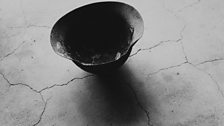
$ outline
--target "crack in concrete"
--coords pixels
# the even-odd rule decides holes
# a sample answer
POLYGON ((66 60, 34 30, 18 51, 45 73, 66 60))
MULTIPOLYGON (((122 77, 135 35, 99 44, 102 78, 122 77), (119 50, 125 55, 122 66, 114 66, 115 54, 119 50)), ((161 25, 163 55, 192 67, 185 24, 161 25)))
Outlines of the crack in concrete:
POLYGON ((44 91, 55 87, 68 85, 70 83, 75 80, 89 78, 87 77, 95 76, 93 75, 89 75, 82 77, 77 77, 73 78, 65 83, 59 84, 55 84, 48 87, 42 88, 41 90, 37 90, 30 86, 30 85, 23 83, 12 83, 7 79, 3 73, 0 73, 5 80, 6 80, 10 87, 11 86, 17 86, 21 85, 26 87, 37 93, 42 93, 44 91))
MULTIPOLYGON (((194 63, 189 62, 188 57, 185 50, 184 45, 182 41, 181 42, 180 40, 182 49, 184 56, 184 57, 186 61, 184 64, 185 64, 186 63, 190 64, 191 65, 197 69, 203 72, 208 75, 215 84, 218 90, 224 99, 224 93, 218 83, 213 77, 211 74, 199 69, 199 68, 196 67, 199 65, 200 65, 213 62, 220 61, 224 61, 224 59, 222 58, 214 59, 203 61, 197 64, 192 64, 194 63)), ((184 30, 186 26, 187 25, 185 25, 184 30)), ((179 66, 183 65, 183 64, 179 64, 181 65, 179 66)), ((199 2, 201 1, 199 0, 198 0, 199 2)), ((171 68, 173 68, 172 66, 171 68)))
POLYGON ((88 76, 81 77, 77 77, 73 78, 65 83, 59 84, 55 84, 44 88, 38 91, 39 92, 41 93, 42 92, 46 90, 48 90, 52 88, 60 86, 64 86, 69 85, 69 83, 73 82, 72 81, 80 79, 80 80, 83 79, 94 76, 95 75, 86 75, 88 76))
POLYGON ((28 88, 34 92, 40 95, 43 103, 44 103, 44 107, 37 122, 34 124, 32 125, 35 126, 36 126, 41 122, 42 118, 43 115, 46 109, 48 100, 50 100, 51 97, 49 98, 45 101, 42 94, 42 91, 58 86, 63 86, 67 85, 73 81, 79 79, 84 79, 88 77, 95 76, 93 75, 88 75, 83 77, 77 78, 77 77, 72 79, 65 83, 61 84, 55 84, 49 87, 44 88, 40 90, 39 91, 33 88, 27 84, 23 83, 12 83, 8 80, 10 79, 7 79, 3 73, 0 73, 0 74, 9 85, 9 87, 14 86, 24 86, 28 88))
POLYGON ((208 73, 204 71, 204 73, 206 73, 211 79, 211 81, 212 79, 215 84, 222 97, 224 98, 224 93, 219 84, 214 78, 212 75, 213 74, 208 73))
POLYGON ((163 43, 172 42, 177 42, 179 39, 175 40, 169 40, 161 41, 157 44, 154 45, 154 46, 147 48, 142 48, 138 49, 135 53, 132 54, 128 57, 131 57, 138 54, 139 52, 144 51, 148 51, 146 50, 150 51, 155 48, 163 44, 163 43))
POLYGON ((9 85, 10 87, 13 86, 20 86, 21 85, 26 87, 37 93, 41 93, 39 92, 27 84, 21 83, 12 83, 7 79, 3 73, 0 73, 2 76, 6 81, 9 85))
POLYGON ((0 59, 0 62, 4 60, 6 58, 10 56, 16 52, 25 42, 26 44, 26 41, 23 41, 22 43, 17 46, 17 47, 7 54, 0 59))
POLYGON ((196 69, 200 71, 209 76, 209 78, 213 81, 217 88, 223 98, 224 98, 224 92, 221 88, 218 82, 216 81, 218 80, 215 80, 212 74, 204 71, 198 68, 197 66, 207 63, 209 63, 219 61, 224 61, 224 59, 222 58, 218 59, 216 59, 204 61, 200 63, 196 64, 194 64, 188 61, 188 60, 180 64, 164 68, 162 68, 158 70, 155 72, 150 73, 149 72, 148 77, 156 74, 162 71, 167 70, 173 68, 179 67, 185 64, 188 64, 192 66, 196 69))
POLYGON ((6 27, 11 29, 15 29, 19 28, 17 29, 22 28, 29 28, 33 27, 40 28, 44 28, 51 29, 51 27, 49 26, 44 25, 40 25, 28 24, 29 25, 21 26, 12 26, 6 27))
POLYGON ((178 12, 176 13, 181 12, 188 8, 190 8, 200 3, 202 1, 200 0, 196 0, 196 1, 189 4, 181 8, 176 10, 172 10, 167 7, 164 0, 163 0, 162 4, 163 4, 164 9, 171 13, 172 13, 177 17, 179 17, 175 14, 173 13, 178 12))
POLYGON ((217 58, 215 59, 214 59, 203 61, 199 63, 195 64, 190 63, 190 65, 191 65, 195 68, 209 76, 212 81, 213 81, 217 88, 219 93, 221 94, 222 98, 224 98, 224 92, 221 88, 218 82, 216 81, 218 80, 215 80, 212 74, 201 69, 196 66, 198 66, 208 63, 216 62, 220 61, 224 61, 224 59, 222 58, 217 58))
POLYGON ((193 64, 189 62, 187 54, 186 54, 184 46, 182 40, 184 39, 183 34, 183 33, 185 30, 187 25, 185 24, 180 32, 180 38, 176 40, 176 42, 180 42, 182 50, 185 60, 186 61, 177 65, 170 66, 165 68, 162 68, 154 72, 148 74, 148 77, 152 75, 156 74, 164 70, 167 70, 173 68, 179 67, 183 65, 188 63, 191 64, 193 64))
POLYGON ((21 83, 12 83, 7 79, 3 73, 0 73, 4 79, 9 85, 9 87, 14 86, 21 86, 21 85, 26 87, 30 89, 31 91, 36 93, 40 95, 42 102, 45 104, 42 112, 41 113, 40 118, 38 120, 33 126, 35 126, 41 121, 42 117, 42 116, 45 111, 48 99, 47 100, 47 101, 45 101, 42 94, 40 93, 42 92, 39 92, 27 84, 21 83))
MULTIPOLYGON (((154 72, 148 74, 148 76, 149 76, 159 73, 160 71, 167 70, 172 68, 179 67, 185 64, 190 63, 186 54, 182 40, 184 39, 183 34, 183 33, 185 30, 187 25, 185 24, 181 30, 179 34, 180 34, 180 38, 176 40, 172 40, 162 41, 154 46, 150 48, 144 50, 149 50, 153 48, 157 47, 166 42, 176 42, 176 43, 180 42, 183 53, 185 60, 184 62, 177 65, 170 66, 165 68, 162 68, 154 72)), ((133 56, 137 54, 139 52, 143 50, 141 49, 140 48, 137 52, 130 56, 133 56)))
POLYGON ((187 54, 186 54, 184 46, 182 40, 181 42, 181 46, 184 57, 187 63, 188 62, 189 62, 187 54))
POLYGON ((128 84, 127 86, 129 87, 133 94, 135 98, 138 105, 142 111, 146 114, 147 118, 148 122, 147 120, 147 125, 149 126, 153 126, 152 122, 151 122, 149 110, 148 112, 143 106, 138 99, 137 95, 135 91, 132 86, 128 84))
MULTIPOLYGON (((214 78, 212 74, 202 70, 203 69, 198 68, 197 65, 195 65, 191 63, 188 63, 196 69, 200 71, 209 76, 209 77, 213 82, 217 88, 219 93, 221 94, 222 98, 224 98, 224 92, 221 88, 219 84, 214 78)), ((214 61, 216 61, 215 59, 214 61)), ((211 62, 212 62, 212 61, 211 60, 211 62)), ((200 63, 200 65, 201 65, 201 64, 200 63)))
POLYGON ((184 39, 183 34, 183 33, 185 30, 187 25, 185 23, 179 34, 180 38, 176 40, 176 42, 180 42, 184 39))
MULTIPOLYGON (((183 41, 180 41, 181 46, 184 57, 187 63, 188 61, 189 63, 188 57, 185 50, 183 41)), ((183 40, 183 35, 182 35, 186 27, 186 23, 183 28, 181 33, 182 37, 183 40)))
POLYGON ((8 27, 6 28, 13 28, 11 29, 16 28, 28 28, 32 27, 45 28, 50 29, 51 27, 43 25, 38 26, 40 25, 29 24, 28 20, 25 13, 23 6, 23 0, 20 0, 20 7, 23 17, 23 18, 25 22, 25 26, 18 26, 12 27, 14 26, 8 27))
POLYGON ((194 64, 197 66, 202 65, 208 63, 216 62, 220 61, 224 61, 224 58, 215 58, 217 59, 212 59, 200 62, 201 63, 194 64))
POLYGON ((144 51, 148 51, 146 50, 150 51, 150 48, 145 48, 141 49, 142 48, 139 49, 134 53, 129 56, 129 57, 133 57, 133 56, 138 54, 139 52, 144 51))
POLYGON ((49 98, 45 101, 44 100, 43 96, 41 94, 41 97, 44 103, 44 107, 37 122, 34 124, 33 125, 33 126, 37 126, 41 121, 44 113, 45 113, 48 101, 52 98, 51 97, 49 98))
POLYGON ((144 51, 150 51, 155 48, 165 43, 169 43, 167 42, 173 43, 177 43, 182 41, 183 39, 183 33, 186 27, 186 25, 184 25, 184 26, 181 30, 179 36, 181 36, 177 39, 175 40, 167 40, 161 41, 157 44, 154 45, 154 46, 147 48, 142 48, 138 49, 135 53, 132 54, 128 57, 132 57, 138 54, 139 52, 144 51))
POLYGON ((186 9, 189 8, 190 8, 200 3, 201 1, 202 0, 198 0, 194 2, 188 5, 187 5, 182 8, 177 10, 177 12, 181 12, 186 9))
POLYGON ((179 41, 179 39, 177 40, 171 40, 161 41, 157 44, 151 47, 147 48, 142 48, 138 49, 135 53, 132 54, 128 57, 132 57, 136 55, 140 52, 143 51, 148 51, 146 50, 150 51, 155 48, 163 44, 164 43, 171 42, 175 42, 179 41))
POLYGON ((154 72, 148 74, 148 77, 156 74, 162 71, 170 69, 179 67, 190 62, 186 61, 177 65, 170 66, 168 67, 162 68, 154 72))

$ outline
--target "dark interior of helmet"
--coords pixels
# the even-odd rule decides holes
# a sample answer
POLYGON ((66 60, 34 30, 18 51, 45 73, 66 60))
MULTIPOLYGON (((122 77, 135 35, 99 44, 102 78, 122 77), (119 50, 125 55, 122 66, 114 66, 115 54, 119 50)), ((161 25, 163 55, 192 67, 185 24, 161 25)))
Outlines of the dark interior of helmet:
POLYGON ((109 61, 113 61, 119 58, 127 51, 130 46, 131 41, 134 30, 123 16, 119 12, 117 7, 110 4, 103 6, 89 6, 78 9, 71 12, 64 16, 56 25, 59 25, 57 30, 62 30, 63 28, 63 33, 62 37, 63 39, 62 43, 63 47, 69 55, 80 62, 88 64, 98 64, 105 63, 109 61))

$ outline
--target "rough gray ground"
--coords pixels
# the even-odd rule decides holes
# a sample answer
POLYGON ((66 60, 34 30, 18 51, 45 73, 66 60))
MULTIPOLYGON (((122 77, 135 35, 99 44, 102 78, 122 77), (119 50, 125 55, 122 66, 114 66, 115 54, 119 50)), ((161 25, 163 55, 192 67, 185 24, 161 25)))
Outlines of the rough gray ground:
POLYGON ((224 4, 223 0, 144 0, 140 1, 132 0, 124 0, 124 2, 131 4, 141 13, 145 23, 145 29, 143 38, 136 44, 130 57, 118 75, 111 75, 111 77, 103 78, 92 75, 81 70, 70 61, 61 57, 54 53, 49 41, 50 30, 54 24, 61 16, 77 7, 95 1, 93 0, 85 0, 79 1, 69 0, 65 1, 59 0, 16 0, 12 1, 4 0, 0 0, 0 102, 0 125, 3 126, 224 126, 224 56, 224 4))

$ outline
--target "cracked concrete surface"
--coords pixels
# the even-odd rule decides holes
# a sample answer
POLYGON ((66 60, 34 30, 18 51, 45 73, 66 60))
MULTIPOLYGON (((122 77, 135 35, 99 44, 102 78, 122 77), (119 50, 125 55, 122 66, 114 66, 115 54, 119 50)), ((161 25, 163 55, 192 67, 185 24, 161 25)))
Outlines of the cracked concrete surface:
POLYGON ((124 66, 116 73, 111 73, 108 75, 98 76, 85 72, 80 69, 70 61, 59 56, 54 53, 49 41, 50 31, 55 22, 66 13, 82 5, 89 3, 96 2, 96 0, 86 0, 78 1, 70 0, 66 1, 58 0, 40 0, 36 1, 32 0, 16 0, 12 2, 5 0, 0 0, 0 104, 0 125, 3 126, 224 126, 224 120, 224 39, 223 34, 224 30, 224 2, 221 0, 204 1, 206 0, 144 0, 140 1, 126 0, 121 0, 132 5, 141 13, 144 20, 145 28, 144 35, 134 47, 130 56, 124 66))

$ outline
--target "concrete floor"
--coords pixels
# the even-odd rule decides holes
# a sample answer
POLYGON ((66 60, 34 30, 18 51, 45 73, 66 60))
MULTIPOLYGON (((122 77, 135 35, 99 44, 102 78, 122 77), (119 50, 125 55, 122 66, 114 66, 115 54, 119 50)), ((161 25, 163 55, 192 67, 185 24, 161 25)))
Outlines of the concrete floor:
POLYGON ((145 23, 145 30, 142 38, 133 49, 131 56, 119 72, 108 77, 100 77, 85 72, 80 69, 69 60, 61 57, 54 53, 49 41, 50 31, 55 22, 62 16, 73 9, 88 3, 97 2, 94 0, 22 0, 0 0, 0 116, 0 126, 224 126, 224 10, 224 0, 218 0, 122 0, 135 7, 141 14, 145 23))

